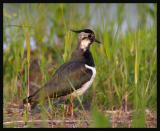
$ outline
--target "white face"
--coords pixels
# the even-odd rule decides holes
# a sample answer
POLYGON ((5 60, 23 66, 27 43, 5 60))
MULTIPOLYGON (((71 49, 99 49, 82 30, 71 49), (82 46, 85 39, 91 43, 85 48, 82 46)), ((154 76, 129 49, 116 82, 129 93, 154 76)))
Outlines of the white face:
POLYGON ((91 42, 89 39, 85 39, 83 40, 82 40, 80 44, 80 48, 84 51, 86 51, 88 47, 91 42))

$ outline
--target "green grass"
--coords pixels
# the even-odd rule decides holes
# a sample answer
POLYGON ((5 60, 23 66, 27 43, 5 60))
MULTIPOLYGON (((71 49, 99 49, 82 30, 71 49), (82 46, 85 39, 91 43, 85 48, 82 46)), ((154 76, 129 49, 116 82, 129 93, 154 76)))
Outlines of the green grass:
MULTIPOLYGON (((103 111, 108 110, 114 110, 123 108, 122 104, 125 100, 128 111, 134 111, 132 119, 131 127, 146 127, 145 121, 146 119, 145 110, 148 109, 154 112, 157 112, 157 63, 157 51, 156 8, 156 4, 154 4, 152 9, 148 4, 139 4, 135 5, 140 12, 138 14, 138 24, 136 28, 132 29, 129 19, 129 16, 126 17, 124 13, 125 4, 120 4, 117 7, 117 17, 111 18, 108 13, 104 16, 105 9, 109 12, 109 8, 113 5, 89 4, 53 4, 22 4, 20 5, 4 4, 3 27, 3 43, 7 45, 7 47, 3 52, 3 84, 4 82, 3 94, 4 112, 9 108, 8 103, 19 103, 23 98, 27 96, 27 87, 29 86, 28 82, 32 81, 38 85, 41 86, 47 82, 52 76, 58 67, 69 59, 72 51, 75 49, 77 41, 77 36, 70 32, 69 29, 80 29, 88 27, 94 29, 96 35, 102 43, 100 46, 94 43, 91 47, 91 51, 94 58, 97 71, 97 75, 93 84, 89 91, 79 100, 78 105, 83 104, 82 107, 89 102, 91 106, 89 113, 91 110, 91 117, 94 121, 90 123, 89 127, 112 127, 108 116, 103 115, 103 111), (98 14, 102 20, 94 26, 89 24, 92 17, 90 13, 91 10, 98 14), (37 72, 32 69, 30 64, 34 58, 40 60, 39 67, 40 68, 37 72), (123 21, 127 20, 128 29, 125 34, 121 31, 123 21), (153 22, 152 26, 147 27, 146 23, 147 19, 142 16, 150 16, 153 22), (36 46, 35 50, 30 49, 31 38, 35 38, 36 46), (34 80, 41 74, 42 78, 41 80, 34 80), (84 7, 83 14, 77 9, 84 7), (52 65, 51 74, 49 71, 48 65, 52 65), (32 78, 28 81, 28 77, 32 74, 34 74, 32 78), (117 29, 114 31, 114 25, 117 24, 117 29), (110 18, 104 22, 105 17, 110 18), (33 72, 28 72, 30 67, 33 72), (18 89, 18 82, 20 86, 18 89)), ((41 109, 41 119, 46 119, 48 118, 65 120, 65 112, 63 106, 58 108, 49 102, 49 108, 53 111, 49 112, 44 108, 41 109)), ((82 112, 84 116, 79 116, 79 119, 84 119, 86 113, 82 112)), ((24 116, 23 120, 27 122, 28 116, 24 116)), ((65 127, 65 124, 61 123, 58 127, 65 127)), ((14 120, 16 115, 10 118, 10 121, 14 120)), ((8 119, 5 114, 4 121, 8 119)), ((74 110, 80 110, 76 106, 74 110)), ((48 126, 45 122, 43 126, 48 126)), ((32 124, 28 126, 34 127, 34 125, 32 124)))

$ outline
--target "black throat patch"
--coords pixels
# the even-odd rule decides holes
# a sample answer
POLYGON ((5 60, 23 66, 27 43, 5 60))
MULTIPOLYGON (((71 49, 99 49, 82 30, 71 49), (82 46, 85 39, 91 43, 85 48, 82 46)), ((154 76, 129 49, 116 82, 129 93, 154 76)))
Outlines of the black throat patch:
POLYGON ((94 61, 91 53, 89 50, 87 50, 84 52, 84 56, 86 60, 86 64, 90 66, 95 67, 94 61))

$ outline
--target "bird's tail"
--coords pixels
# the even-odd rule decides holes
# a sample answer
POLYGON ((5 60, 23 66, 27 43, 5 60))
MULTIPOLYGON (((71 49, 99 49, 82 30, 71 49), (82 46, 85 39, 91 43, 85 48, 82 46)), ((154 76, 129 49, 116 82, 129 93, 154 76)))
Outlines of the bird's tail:
POLYGON ((31 105, 31 109, 32 109, 36 106, 38 102, 34 100, 34 96, 28 96, 30 97, 25 97, 27 98, 23 99, 23 105, 25 105, 29 103, 31 105))
POLYGON ((28 98, 27 96, 24 100, 23 98, 23 104, 31 103, 32 97, 30 96, 28 98))

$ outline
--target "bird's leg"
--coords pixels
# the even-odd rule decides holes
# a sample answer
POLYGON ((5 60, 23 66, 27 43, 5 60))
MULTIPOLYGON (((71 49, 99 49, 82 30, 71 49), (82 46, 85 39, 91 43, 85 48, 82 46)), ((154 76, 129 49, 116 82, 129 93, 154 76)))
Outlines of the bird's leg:
MULTIPOLYGON (((70 96, 70 101, 68 106, 68 101, 66 106, 66 104, 64 104, 64 109, 66 117, 67 116, 71 116, 72 118, 74 114, 73 113, 73 100, 74 100, 73 96, 70 96)), ((65 102, 67 99, 66 95, 64 98, 65 102)))
POLYGON ((70 99, 69 112, 71 117, 73 117, 73 109, 74 111, 73 106, 73 101, 74 99, 72 95, 70 98, 70 99))
POLYGON ((64 102, 64 113, 66 117, 68 113, 68 111, 67 102, 66 104, 67 99, 65 95, 63 98, 64 102))

